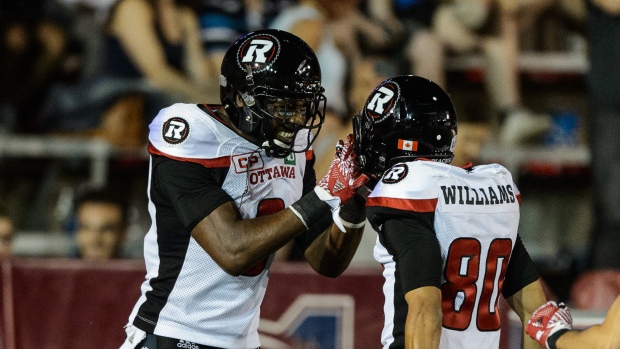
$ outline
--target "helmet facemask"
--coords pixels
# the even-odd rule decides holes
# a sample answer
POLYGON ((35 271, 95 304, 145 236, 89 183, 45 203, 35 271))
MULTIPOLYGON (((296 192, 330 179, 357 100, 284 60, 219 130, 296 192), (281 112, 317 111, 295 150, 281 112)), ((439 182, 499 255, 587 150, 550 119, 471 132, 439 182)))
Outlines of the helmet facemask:
POLYGON ((270 29, 253 32, 240 38, 228 49, 222 64, 220 84, 220 97, 224 108, 235 126, 252 138, 252 142, 260 146, 272 157, 284 158, 292 153, 301 153, 307 151, 320 130, 325 117, 325 101, 324 90, 321 86, 321 75, 318 60, 310 47, 302 40, 287 32, 270 29), (306 141, 296 139, 301 130, 300 138, 307 137, 306 141))
POLYGON ((252 118, 260 120, 259 139, 261 146, 271 156, 281 158, 285 157, 292 153, 303 153, 309 149, 313 140, 319 133, 325 118, 325 97, 321 92, 315 93, 310 90, 304 93, 283 91, 263 88, 255 88, 255 106, 248 109, 252 114, 252 118), (304 130, 308 131, 305 134, 306 142, 296 142, 298 133, 304 130))
POLYGON ((375 141, 376 136, 373 127, 373 119, 364 117, 361 112, 353 117, 354 144, 356 155, 357 153, 360 168, 362 172, 369 176, 369 182, 365 185, 373 189, 375 184, 382 175, 386 168, 386 150, 385 143, 375 141))

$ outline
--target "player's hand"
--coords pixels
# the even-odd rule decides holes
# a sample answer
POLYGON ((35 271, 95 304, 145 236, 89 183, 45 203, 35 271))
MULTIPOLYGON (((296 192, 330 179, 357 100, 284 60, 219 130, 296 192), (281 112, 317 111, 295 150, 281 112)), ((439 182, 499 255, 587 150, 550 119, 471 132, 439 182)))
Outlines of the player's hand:
POLYGON ((340 205, 343 205, 351 199, 356 193, 369 179, 366 175, 361 173, 356 154, 353 151, 353 135, 348 135, 346 143, 339 139, 336 148, 336 152, 327 173, 319 182, 317 186, 325 190, 331 195, 340 199, 340 205))
POLYGON ((572 317, 568 308, 563 303, 557 304, 553 301, 549 301, 536 310, 528 322, 526 329, 527 334, 539 343, 548 349, 551 349, 549 345, 549 338, 561 330, 572 330, 572 317))

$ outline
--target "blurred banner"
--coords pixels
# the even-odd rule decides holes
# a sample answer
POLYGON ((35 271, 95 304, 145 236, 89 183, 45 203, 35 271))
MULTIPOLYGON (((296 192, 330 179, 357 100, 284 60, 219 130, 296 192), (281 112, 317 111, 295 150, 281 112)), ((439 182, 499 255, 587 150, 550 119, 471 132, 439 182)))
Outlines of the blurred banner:
MULTIPOLYGON (((118 349, 125 336, 123 328, 134 305, 140 295, 139 290, 145 274, 144 263, 134 260, 95 262, 64 259, 16 259, 1 262, 0 284, 2 288, 0 303, 0 349, 81 349, 85 348, 118 349)), ((262 307, 259 329, 263 349, 361 349, 380 348, 380 335, 383 324, 383 280, 380 267, 351 267, 340 277, 334 279, 317 275, 306 263, 280 263, 272 266, 269 284, 262 307)), ((503 318, 502 349, 517 348, 520 341, 520 323, 506 314, 503 318)), ((504 310, 508 304, 502 299, 499 306, 504 310)))

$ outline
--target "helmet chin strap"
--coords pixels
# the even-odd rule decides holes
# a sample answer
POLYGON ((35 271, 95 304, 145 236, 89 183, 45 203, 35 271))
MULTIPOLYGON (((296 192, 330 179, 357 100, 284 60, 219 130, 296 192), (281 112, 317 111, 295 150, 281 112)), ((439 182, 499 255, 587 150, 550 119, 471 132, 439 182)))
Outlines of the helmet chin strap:
POLYGON ((291 151, 289 147, 284 143, 276 139, 273 139, 272 142, 265 140, 262 145, 262 147, 266 152, 270 156, 278 158, 283 158, 289 155, 291 151))

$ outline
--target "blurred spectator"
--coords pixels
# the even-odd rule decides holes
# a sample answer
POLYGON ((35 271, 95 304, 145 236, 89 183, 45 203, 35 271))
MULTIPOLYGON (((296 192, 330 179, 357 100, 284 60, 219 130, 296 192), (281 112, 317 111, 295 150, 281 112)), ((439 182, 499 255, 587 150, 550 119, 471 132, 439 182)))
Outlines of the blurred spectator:
POLYGON ((77 197, 75 205, 75 215, 77 227, 76 234, 77 256, 84 259, 111 259, 121 257, 121 251, 127 235, 127 204, 123 198, 110 189, 88 189, 77 197))
POLYGON ((219 74, 210 67, 202 49, 198 20, 193 8, 181 0, 118 0, 111 10, 105 29, 106 52, 106 74, 122 78, 144 78, 154 86, 184 102, 199 103, 218 93, 213 86, 217 84, 219 74))
POLYGON ((590 70, 588 74, 589 90, 591 106, 589 134, 591 153, 591 165, 593 178, 594 212, 595 221, 590 262, 590 266, 597 269, 610 268, 620 268, 620 200, 620 145, 617 140, 620 129, 620 100, 618 96, 620 89, 620 74, 617 69, 620 64, 620 0, 594 0, 588 3, 588 20, 590 51, 590 70))
POLYGON ((59 84, 46 103, 46 114, 42 117, 50 130, 87 136, 97 136, 120 146, 142 145, 146 142, 145 131, 150 118, 154 117, 160 109, 175 102, 198 103, 218 94, 217 74, 211 66, 202 48, 197 17, 189 1, 147 0, 117 0, 109 10, 109 15, 102 28, 103 57, 101 71, 97 76, 82 81, 59 84))
POLYGON ((327 155, 339 139, 346 139, 346 135, 351 133, 350 113, 358 111, 351 104, 349 92, 356 88, 353 84, 359 80, 356 75, 359 67, 366 54, 362 52, 360 40, 367 41, 367 46, 381 47, 388 44, 390 37, 379 25, 375 25, 358 10, 360 0, 301 0, 297 5, 285 9, 273 20, 270 27, 291 32, 307 42, 315 52, 321 64, 322 82, 327 100, 327 113, 320 140, 313 145, 317 160, 315 167, 318 173, 326 171, 331 161, 331 157, 327 155))
POLYGON ((432 23, 439 1, 435 0, 367 0, 367 6, 366 11, 377 20, 397 38, 401 37, 403 42, 398 47, 393 54, 398 58, 400 70, 398 74, 412 74, 430 79, 445 89, 446 85, 445 76, 445 47, 435 32, 432 23))
POLYGON ((8 209, 4 206, 0 204, 0 259, 10 257, 12 254, 12 246, 14 230, 13 220, 9 214, 8 209))
POLYGON ((293 5, 297 1, 293 0, 198 0, 200 4, 198 12, 201 29, 201 40, 215 70, 219 73, 219 68, 225 52, 236 39, 247 32, 267 28, 275 16, 284 9, 293 5))
MULTIPOLYGON (((325 1, 301 0, 298 5, 289 8, 283 11, 275 18, 270 27, 290 32, 296 35, 309 44, 316 54, 321 64, 322 78, 322 85, 325 89, 325 94, 327 98, 328 119, 344 117, 347 113, 345 86, 347 70, 347 59, 342 49, 338 47, 334 39, 334 33, 329 30, 329 25, 340 16, 344 16, 344 5, 347 1, 333 2, 334 6, 326 6, 325 1)), ((323 127, 328 129, 328 124, 323 127)), ((333 145, 329 144, 330 150, 333 145)))
POLYGON ((506 145, 520 144, 536 138, 548 130, 551 125, 550 115, 535 113, 524 106, 521 98, 518 65, 518 49, 519 30, 528 27, 542 11, 552 5, 552 0, 452 0, 441 2, 434 15, 433 28, 449 54, 459 55, 479 51, 484 55, 485 61, 484 73, 485 87, 494 111, 491 120, 491 126, 499 130, 499 141, 506 145))
POLYGON ((67 45, 67 36, 65 31, 56 20, 53 13, 54 1, 0 1, 0 131, 9 132, 13 131, 22 132, 36 131, 36 121, 35 116, 41 106, 40 101, 47 92, 48 88, 58 73, 59 65, 67 45))

